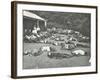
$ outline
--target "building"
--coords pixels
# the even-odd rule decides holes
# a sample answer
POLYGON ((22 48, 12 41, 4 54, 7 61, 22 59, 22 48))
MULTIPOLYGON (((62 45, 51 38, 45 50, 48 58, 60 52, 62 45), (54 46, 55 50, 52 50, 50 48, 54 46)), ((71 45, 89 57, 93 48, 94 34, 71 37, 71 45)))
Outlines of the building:
POLYGON ((45 31, 46 29, 47 21, 43 18, 39 16, 38 15, 28 11, 23 11, 23 28, 24 32, 29 33, 33 31, 34 33, 34 29, 36 33, 36 29, 38 31, 42 30, 40 31, 45 31))

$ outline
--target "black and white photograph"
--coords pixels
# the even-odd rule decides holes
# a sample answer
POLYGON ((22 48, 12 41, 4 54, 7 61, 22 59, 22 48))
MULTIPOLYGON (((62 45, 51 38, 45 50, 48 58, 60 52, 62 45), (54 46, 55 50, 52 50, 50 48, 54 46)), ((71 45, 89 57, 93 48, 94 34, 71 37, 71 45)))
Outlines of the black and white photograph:
POLYGON ((91 46, 90 48, 91 40, 90 34, 91 30, 91 14, 85 13, 78 13, 64 12, 60 12, 42 11, 31 11, 23 10, 23 44, 24 48, 23 53, 23 69, 27 69, 48 68, 69 67, 89 66, 92 64, 89 62, 91 55, 91 46))
POLYGON ((12 75, 14 78, 29 77, 33 77, 58 76, 80 74, 88 74, 97 73, 97 7, 95 6, 77 5, 59 4, 45 3, 19 2, 16 2, 12 3, 13 8, 12 9, 12 14, 14 18, 12 18, 12 68, 12 75))

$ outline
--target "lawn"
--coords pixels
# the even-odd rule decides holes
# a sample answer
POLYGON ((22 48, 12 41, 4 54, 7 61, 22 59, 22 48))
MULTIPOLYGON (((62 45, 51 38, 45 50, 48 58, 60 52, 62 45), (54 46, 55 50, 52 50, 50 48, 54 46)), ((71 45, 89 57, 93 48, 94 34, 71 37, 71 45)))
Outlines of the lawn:
MULTIPOLYGON (((85 56, 75 56, 70 58, 58 59, 50 58, 48 57, 46 52, 38 56, 32 56, 24 55, 23 58, 23 69, 34 69, 39 68, 37 69, 46 68, 50 68, 65 67, 76 67, 85 66, 89 66, 90 64, 89 65, 90 52, 90 48, 88 48, 78 47, 72 50, 81 49, 87 52, 88 52, 89 55, 85 56)), ((46 45, 54 47, 57 51, 57 52, 70 54, 71 52, 71 50, 60 50, 61 46, 55 46, 51 44, 37 43, 24 43, 24 52, 26 49, 30 49, 30 50, 34 49, 38 49, 42 46, 46 45)))

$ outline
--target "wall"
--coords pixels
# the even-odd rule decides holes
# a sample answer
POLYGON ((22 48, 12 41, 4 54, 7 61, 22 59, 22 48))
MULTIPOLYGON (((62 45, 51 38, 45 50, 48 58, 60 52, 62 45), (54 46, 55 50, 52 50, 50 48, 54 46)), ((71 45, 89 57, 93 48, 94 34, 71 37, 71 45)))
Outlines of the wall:
MULTIPOLYGON (((11 10, 10 12, 11 8, 10 9, 11 5, 11 0, 0 0, 0 80, 13 80, 15 79, 11 79, 10 76, 10 72, 11 68, 10 70, 11 66, 10 66, 11 64, 11 10)), ((99 72, 98 74, 84 75, 67 76, 53 77, 38 78, 34 78, 34 80, 100 80, 100 70, 99 68, 99 72)), ((72 4, 88 5, 98 5, 98 15, 100 12, 100 0, 31 0, 29 1, 45 2, 57 3, 72 4)), ((99 22, 100 20, 100 16, 98 16, 99 22)), ((98 41, 100 41, 100 37, 99 36, 98 41)), ((100 67, 100 64, 98 64, 98 67, 100 67)), ((33 78, 31 79, 27 79, 29 80, 33 80, 33 78)), ((100 48, 100 42, 98 43, 99 45, 100 48)), ((100 32, 98 31, 98 34, 100 34, 100 32)), ((99 30, 100 30, 99 28, 98 26, 98 30, 99 30)), ((100 53, 98 56, 100 57, 100 53)), ((100 24, 98 25, 99 27, 100 25, 100 24)), ((24 80, 23 78, 22 80, 24 80)), ((27 80, 26 78, 25 80, 27 80)), ((99 60, 100 62, 100 59, 99 60)))

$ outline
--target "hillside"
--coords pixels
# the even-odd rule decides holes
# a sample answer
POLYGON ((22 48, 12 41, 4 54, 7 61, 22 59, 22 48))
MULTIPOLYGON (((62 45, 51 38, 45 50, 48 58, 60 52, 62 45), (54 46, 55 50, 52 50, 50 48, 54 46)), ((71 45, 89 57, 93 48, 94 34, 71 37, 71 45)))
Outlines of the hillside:
POLYGON ((91 24, 90 19, 91 15, 86 13, 75 13, 65 12, 67 13, 63 12, 58 12, 44 11, 29 11, 32 12, 46 19, 47 20, 47 24, 48 26, 46 27, 54 27, 65 28, 75 30, 80 32, 84 35, 86 36, 90 36, 90 22, 91 24))

